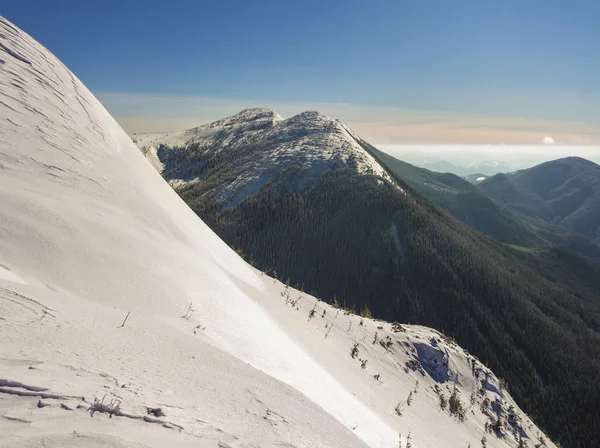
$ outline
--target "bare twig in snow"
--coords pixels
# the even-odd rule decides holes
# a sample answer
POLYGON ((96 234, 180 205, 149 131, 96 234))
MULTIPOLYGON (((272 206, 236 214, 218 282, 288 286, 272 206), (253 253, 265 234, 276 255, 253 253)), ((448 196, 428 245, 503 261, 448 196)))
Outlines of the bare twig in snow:
POLYGON ((194 310, 192 308, 192 303, 191 301, 186 312, 182 317, 183 319, 187 319, 189 320, 191 316, 191 314, 194 310))
POLYGON ((122 325, 116 328, 120 328, 124 327, 125 324, 130 314, 130 311, 129 311, 126 316, 122 324, 120 324, 122 325))

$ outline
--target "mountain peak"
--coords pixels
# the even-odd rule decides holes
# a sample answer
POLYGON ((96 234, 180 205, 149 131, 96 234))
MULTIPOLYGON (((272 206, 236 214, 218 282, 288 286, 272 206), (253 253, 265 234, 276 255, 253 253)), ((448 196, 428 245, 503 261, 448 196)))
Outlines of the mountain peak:
POLYGON ((183 135, 193 138, 203 134, 208 131, 221 128, 240 128, 247 131, 258 128, 267 127, 283 120, 281 116, 272 110, 265 108, 247 108, 238 113, 210 123, 204 124, 194 128, 184 131, 183 135))
POLYGON ((581 157, 575 156, 569 156, 567 157, 566 157, 547 162, 545 163, 548 164, 555 164, 562 163, 582 165, 593 167, 594 166, 599 166, 594 162, 589 160, 581 157))
MULTIPOLYGON (((172 184, 180 186, 189 182, 195 183, 203 175, 198 167, 207 163, 207 159, 217 154, 223 157, 230 152, 233 163, 228 168, 237 177, 236 181, 219 191, 219 199, 225 207, 235 205, 254 193, 266 183, 274 179, 286 169, 298 170, 298 176, 295 180, 303 189, 316 184, 323 173, 348 167, 362 174, 370 173, 391 181, 383 168, 365 148, 360 139, 342 122, 315 110, 305 111, 285 120, 272 110, 263 108, 241 110, 238 114, 181 133, 136 137, 136 144, 153 158, 155 153, 150 149, 163 145, 167 148, 189 148, 195 154, 188 154, 195 162, 172 171, 173 163, 169 161, 168 151, 161 154, 162 160, 154 165, 159 167, 161 172, 168 171, 172 184)), ((174 161, 176 156, 172 153, 174 161)))
POLYGON ((232 120, 243 121, 269 120, 273 120, 277 121, 282 120, 282 117, 274 111, 270 109, 266 108, 247 108, 236 114, 228 118, 232 120))
POLYGON ((298 114, 294 116, 289 119, 291 121, 337 121, 332 118, 316 110, 308 110, 298 114))

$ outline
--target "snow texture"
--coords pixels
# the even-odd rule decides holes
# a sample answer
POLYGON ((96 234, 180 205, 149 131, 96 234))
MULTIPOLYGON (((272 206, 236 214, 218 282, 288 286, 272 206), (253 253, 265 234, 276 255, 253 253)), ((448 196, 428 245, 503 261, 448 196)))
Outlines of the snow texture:
MULTIPOLYGON (((341 121, 329 117, 317 111, 307 111, 284 120, 272 110, 261 108, 244 110, 233 116, 178 133, 134 134, 133 140, 160 173, 165 167, 159 156, 156 161, 157 149, 161 145, 171 148, 187 147, 193 144, 198 145, 198 151, 216 154, 227 151, 231 156, 231 164, 243 163, 236 178, 217 194, 219 200, 228 206, 236 205, 257 191, 260 187, 274 178, 276 174, 291 167, 301 170, 303 178, 298 180, 298 184, 305 188, 315 184, 320 175, 332 169, 351 166, 360 173, 371 173, 391 182, 391 178, 382 167, 360 144, 360 139, 341 121), (251 145, 255 148, 251 162, 236 160, 236 153, 251 145)), ((180 187, 189 182, 197 182, 198 178, 178 177, 168 179, 173 187, 180 187)))
MULTIPOLYGON (((481 397, 501 400, 500 410, 513 403, 490 372, 457 346, 444 340, 436 331, 420 327, 401 327, 345 314, 252 268, 227 247, 185 204, 152 167, 120 127, 78 79, 46 49, 5 19, 0 21, 0 447, 165 447, 397 447, 400 433, 403 447, 410 432, 413 447, 478 446, 487 416, 474 404, 463 424, 439 408, 430 368, 431 352, 444 354, 447 381, 440 386, 457 385, 465 402, 483 374, 489 387, 481 388, 481 397), (414 390, 412 403, 400 418, 393 409, 414 390), (349 355, 355 343, 364 366, 349 355)), ((488 447, 515 446, 515 437, 508 430, 505 437, 488 436, 488 447)), ((519 411, 524 435, 537 444, 539 430, 519 411)), ((278 117, 267 111, 252 118, 282 123, 278 117)))

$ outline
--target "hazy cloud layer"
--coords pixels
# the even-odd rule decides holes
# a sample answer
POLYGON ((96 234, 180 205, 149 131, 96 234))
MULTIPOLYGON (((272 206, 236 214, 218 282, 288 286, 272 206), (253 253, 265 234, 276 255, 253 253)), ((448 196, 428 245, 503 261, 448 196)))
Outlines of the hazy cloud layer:
POLYGON ((600 164, 600 145, 554 145, 540 144, 534 145, 514 144, 510 145, 496 144, 378 144, 378 148, 397 158, 413 164, 420 165, 427 163, 442 161, 449 161, 455 164, 468 167, 484 163, 490 163, 506 165, 512 170, 530 167, 546 161, 571 156, 582 157, 600 164))
POLYGON ((245 108, 254 107, 269 107, 286 118, 308 109, 315 109, 344 121, 354 128, 358 134, 374 144, 412 144, 419 143, 442 144, 454 143, 471 144, 516 144, 537 145, 541 144, 572 145, 600 145, 600 125, 581 122, 510 117, 482 116, 448 112, 418 110, 390 107, 335 103, 313 103, 269 101, 234 100, 196 97, 104 93, 96 95, 128 133, 182 130, 234 114, 245 108))

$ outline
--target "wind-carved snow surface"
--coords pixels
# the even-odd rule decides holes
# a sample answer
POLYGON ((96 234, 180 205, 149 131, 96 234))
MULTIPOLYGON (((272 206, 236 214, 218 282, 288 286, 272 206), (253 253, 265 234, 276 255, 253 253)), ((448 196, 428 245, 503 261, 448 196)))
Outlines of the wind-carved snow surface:
MULTIPOLYGON (((30 38, 6 21, 2 21, 0 97, 2 101, 0 156, 2 162, 0 223, 4 231, 0 241, 0 260, 29 284, 39 286, 42 295, 47 291, 56 291, 84 300, 131 311, 133 317, 140 314, 179 317, 191 301, 205 322, 207 338, 257 368, 311 396, 322 407, 348 426, 362 420, 372 429, 359 435, 370 444, 380 445, 394 433, 293 342, 244 290, 260 295, 264 288, 262 279, 210 231, 147 164, 133 143, 83 85, 62 64, 30 38)), ((98 353, 96 367, 100 367, 106 354, 98 353)), ((27 350, 26 341, 16 342, 27 350)), ((10 350, 3 344, 3 354, 10 350)), ((49 352, 45 360, 53 359, 49 352)))
MULTIPOLYGON (((133 136, 137 145, 159 171, 165 168, 162 160, 157 165, 155 157, 157 148, 162 145, 172 148, 188 147, 193 144, 197 144, 197 151, 213 154, 228 152, 237 177, 226 185, 217 196, 219 201, 229 206, 235 205, 254 193, 286 168, 295 168, 301 171, 299 184, 306 187, 316 184, 320 175, 332 169, 350 166, 360 173, 370 173, 392 182, 385 170, 359 143, 360 139, 342 122, 315 111, 307 111, 284 120, 272 110, 257 108, 244 110, 236 115, 208 124, 177 133, 137 134, 133 136), (252 160, 239 160, 238 154, 249 147, 253 148, 252 160)), ((190 182, 196 182, 199 178, 179 177, 175 175, 167 179, 176 188, 190 182)))
MULTIPOLYGON (((0 20, 0 446, 23 447, 56 446, 130 447, 163 446, 218 447, 397 447, 400 433, 403 447, 410 432, 413 447, 477 445, 486 417, 476 408, 463 424, 439 409, 433 387, 436 382, 418 358, 425 352, 430 365, 440 349, 465 400, 476 381, 474 373, 488 371, 459 348, 441 340, 437 332, 419 327, 399 327, 344 314, 255 270, 228 248, 184 203, 152 167, 119 126, 77 78, 48 51, 8 21, 0 20), (399 418, 393 408, 417 387, 412 405, 399 418), (355 343, 368 362, 363 368, 349 353, 355 343), (376 335, 390 344, 370 343, 376 335), (422 350, 423 343, 436 349, 422 350)), ((513 401, 497 387, 497 379, 489 372, 483 397, 500 397, 507 406, 513 401)), ((513 446, 516 440, 509 432, 505 438, 488 437, 488 447, 513 446)), ((537 440, 538 429, 523 415, 523 430, 531 441, 537 440)))

